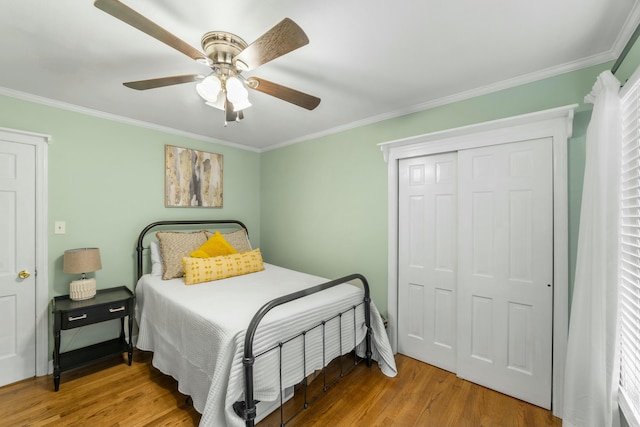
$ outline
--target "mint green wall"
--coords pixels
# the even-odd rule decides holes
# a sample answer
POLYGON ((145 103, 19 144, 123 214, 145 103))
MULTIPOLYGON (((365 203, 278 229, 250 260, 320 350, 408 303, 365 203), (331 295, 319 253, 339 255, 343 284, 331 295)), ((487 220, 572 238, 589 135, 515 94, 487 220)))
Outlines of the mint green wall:
POLYGON ((578 103, 574 133, 577 137, 569 142, 570 246, 570 270, 573 275, 576 241, 584 163, 584 134, 591 107, 583 105, 583 98, 591 89, 599 73, 609 68, 611 63, 593 67, 416 113, 270 151, 263 154, 261 164, 261 210, 262 250, 270 262, 328 277, 336 277, 356 271, 366 275, 372 288, 372 296, 381 311, 387 312, 387 168, 377 144, 406 137, 578 103))
POLYGON ((375 302, 386 301, 387 197, 387 166, 375 144, 375 134, 365 129, 324 138, 310 143, 301 143, 282 149, 263 153, 262 167, 267 169, 261 174, 262 216, 262 251, 268 262, 330 278, 336 278, 355 272, 364 274, 369 280, 375 302))
POLYGON ((628 80, 638 67, 640 64, 640 42, 636 39, 633 44, 629 49, 624 59, 621 63, 615 74, 617 79, 624 84, 628 80))
MULTIPOLYGON (((591 108, 581 103, 599 73, 612 65, 604 64, 533 83, 454 103, 259 154, 253 152, 99 118, 0 95, 0 126, 51 135, 54 139, 49 148, 49 284, 51 296, 66 294, 71 276, 62 273, 62 255, 65 249, 94 245, 101 249, 103 269, 96 273, 99 288, 123 285, 132 287, 134 279, 134 245, 138 230, 151 221, 174 218, 237 218, 247 223, 254 245, 261 247, 265 261, 332 278, 359 271, 369 279, 374 300, 382 312, 387 312, 387 167, 377 143, 576 103, 580 104, 574 122, 574 137, 569 144, 569 182, 570 270, 573 275, 584 161, 584 135, 591 108), (165 208, 163 201, 163 164, 165 143, 224 154, 224 209, 193 209, 165 208), (66 220, 67 232, 63 235, 52 234, 55 220, 66 220)), ((75 347, 103 334, 91 328, 83 328, 68 346, 75 347)))
MULTIPOLYGON (((79 247, 100 247, 103 269, 95 273, 98 288, 124 285, 133 288, 134 280, 134 248, 139 231, 150 222, 167 219, 235 218, 244 222, 250 231, 253 244, 260 245, 260 155, 257 153, 121 123, 7 97, 0 96, 0 127, 16 129, 52 135, 48 158, 49 226, 49 293, 51 297, 68 293, 68 283, 76 277, 62 273, 62 258, 64 250, 79 247), (223 154, 224 176, 223 180, 224 208, 164 208, 164 148, 165 144, 180 146, 223 154), (66 221, 66 235, 53 235, 53 225, 56 220, 66 221)), ((79 336, 66 340, 70 349, 92 339, 102 324, 73 331, 79 336)))
MULTIPOLYGON (((573 296, 573 282, 575 270, 579 225, 585 163, 585 154, 586 132, 589 121, 591 117, 591 110, 577 112, 574 117, 573 135, 568 145, 568 180, 569 190, 568 194, 569 214, 568 222, 569 230, 569 253, 570 257, 569 270, 570 274, 569 287, 569 294, 573 296)), ((571 298, 568 303, 571 304, 571 298)))

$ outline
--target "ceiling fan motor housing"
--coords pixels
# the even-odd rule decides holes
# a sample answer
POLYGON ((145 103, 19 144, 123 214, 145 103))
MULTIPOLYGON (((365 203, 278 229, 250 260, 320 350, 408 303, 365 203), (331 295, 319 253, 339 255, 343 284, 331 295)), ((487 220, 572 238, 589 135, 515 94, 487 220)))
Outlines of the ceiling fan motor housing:
POLYGON ((203 35, 201 42, 202 47, 205 54, 212 62, 213 65, 218 64, 231 64, 234 57, 247 48, 248 44, 241 38, 229 32, 216 31, 212 31, 203 35))

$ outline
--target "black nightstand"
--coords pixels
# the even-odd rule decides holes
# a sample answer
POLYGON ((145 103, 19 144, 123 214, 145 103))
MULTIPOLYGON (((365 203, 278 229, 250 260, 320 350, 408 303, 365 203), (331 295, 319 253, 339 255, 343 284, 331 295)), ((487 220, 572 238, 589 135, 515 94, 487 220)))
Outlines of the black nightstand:
POLYGON ((104 357, 126 352, 128 353, 128 366, 132 363, 133 344, 131 340, 134 314, 134 294, 126 287, 121 287, 98 290, 94 298, 78 301, 71 300, 68 295, 55 297, 52 303, 52 308, 54 319, 54 334, 55 344, 53 356, 54 370, 54 385, 55 391, 59 391, 60 373, 67 370, 81 366, 104 357), (61 331, 119 318, 121 319, 121 332, 119 337, 117 338, 60 354, 61 331), (125 336, 125 317, 128 317, 128 342, 125 336))

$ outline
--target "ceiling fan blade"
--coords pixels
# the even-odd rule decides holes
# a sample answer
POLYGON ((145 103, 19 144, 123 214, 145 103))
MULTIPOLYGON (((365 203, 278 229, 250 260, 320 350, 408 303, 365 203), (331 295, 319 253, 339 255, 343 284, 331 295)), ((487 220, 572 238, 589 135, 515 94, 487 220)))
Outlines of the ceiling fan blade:
POLYGON ((204 54, 147 18, 137 12, 124 4, 117 0, 95 0, 94 6, 122 21, 149 35, 195 60, 199 60, 206 59, 204 54))
POLYGON ((234 58, 234 61, 241 70, 251 70, 257 67, 281 56, 305 45, 309 43, 309 39, 304 32, 295 22, 287 17, 280 22, 252 43, 234 58))
POLYGON ((138 81, 128 82, 123 83, 123 85, 132 89, 140 90, 144 90, 179 84, 192 82, 202 80, 205 76, 197 75, 181 75, 179 76, 175 76, 151 79, 138 81))
POLYGON ((287 87, 262 79, 255 77, 251 77, 247 79, 247 86, 252 89, 259 91, 309 110, 315 109, 321 101, 321 99, 316 97, 287 87))

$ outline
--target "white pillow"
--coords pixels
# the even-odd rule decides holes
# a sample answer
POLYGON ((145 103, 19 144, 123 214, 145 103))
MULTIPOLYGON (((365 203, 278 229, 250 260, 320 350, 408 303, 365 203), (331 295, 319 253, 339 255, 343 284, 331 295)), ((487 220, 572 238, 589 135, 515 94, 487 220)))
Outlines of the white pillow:
POLYGON ((151 275, 162 276, 163 272, 163 267, 161 255, 159 245, 157 241, 151 241, 150 244, 151 268, 151 275))

